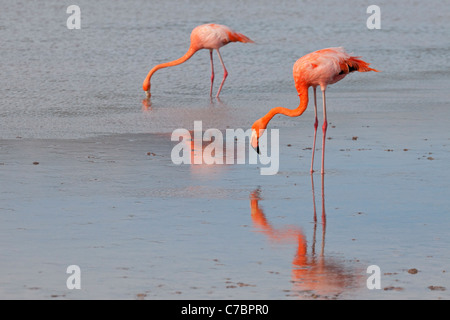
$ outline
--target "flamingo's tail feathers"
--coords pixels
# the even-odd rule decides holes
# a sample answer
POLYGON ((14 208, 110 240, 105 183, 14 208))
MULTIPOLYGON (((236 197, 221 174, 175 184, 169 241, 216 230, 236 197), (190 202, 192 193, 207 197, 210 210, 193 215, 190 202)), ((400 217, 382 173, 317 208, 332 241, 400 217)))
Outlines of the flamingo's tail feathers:
POLYGON ((231 43, 232 42, 238 42, 249 43, 253 43, 255 42, 246 36, 240 33, 234 32, 229 32, 228 35, 231 43))
POLYGON ((378 72, 380 71, 369 67, 370 63, 368 63, 360 59, 358 58, 360 57, 351 57, 346 61, 347 69, 348 67, 348 72, 358 71, 359 72, 367 72, 371 71, 378 72))

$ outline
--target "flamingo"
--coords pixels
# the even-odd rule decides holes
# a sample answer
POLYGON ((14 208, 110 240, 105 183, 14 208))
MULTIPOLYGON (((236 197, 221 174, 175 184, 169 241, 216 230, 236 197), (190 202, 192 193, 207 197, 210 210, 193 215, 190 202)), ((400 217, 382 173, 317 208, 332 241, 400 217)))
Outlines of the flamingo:
POLYGON ((290 117, 298 117, 306 110, 308 103, 308 89, 312 85, 314 94, 314 110, 315 114, 314 131, 314 136, 312 152, 311 166, 310 173, 314 172, 313 167, 316 137, 318 123, 317 112, 316 87, 320 86, 322 92, 323 108, 323 115, 324 119, 323 126, 321 174, 324 174, 325 138, 328 124, 327 121, 325 93, 327 86, 335 83, 341 80, 348 74, 355 71, 364 72, 372 71, 379 72, 378 70, 370 68, 368 63, 355 56, 348 54, 343 47, 333 47, 319 50, 308 54, 297 60, 293 67, 293 75, 296 89, 300 98, 300 105, 295 109, 291 109, 280 107, 273 108, 263 117, 255 121, 252 128, 251 144, 259 154, 259 138, 263 133, 271 119, 277 114, 283 114, 290 117))
POLYGON ((146 92, 148 99, 151 95, 150 91, 151 87, 151 78, 156 71, 163 68, 179 65, 190 59, 199 49, 209 49, 210 53, 211 71, 212 69, 211 78, 210 97, 212 93, 214 78, 213 50, 216 50, 224 71, 223 79, 217 93, 216 97, 218 98, 228 74, 227 70, 222 59, 219 49, 230 42, 255 43, 251 39, 244 35, 233 30, 225 25, 215 24, 205 24, 195 27, 191 33, 190 40, 190 46, 186 54, 180 58, 173 61, 157 65, 151 69, 143 83, 143 90, 146 92))

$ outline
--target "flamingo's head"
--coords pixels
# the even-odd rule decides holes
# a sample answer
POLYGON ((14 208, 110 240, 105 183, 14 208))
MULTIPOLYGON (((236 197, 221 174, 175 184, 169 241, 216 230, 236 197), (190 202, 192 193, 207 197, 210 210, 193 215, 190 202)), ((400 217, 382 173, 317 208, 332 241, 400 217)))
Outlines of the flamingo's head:
POLYGON ((151 91, 151 85, 149 77, 148 77, 144 80, 143 85, 143 90, 146 91, 147 98, 150 98, 151 94, 150 89, 151 91))
POLYGON ((251 143, 252 147, 256 150, 258 154, 260 154, 259 145, 259 140, 260 136, 264 133, 264 131, 266 128, 267 124, 266 124, 261 120, 263 119, 258 119, 260 120, 255 121, 252 127, 251 143))

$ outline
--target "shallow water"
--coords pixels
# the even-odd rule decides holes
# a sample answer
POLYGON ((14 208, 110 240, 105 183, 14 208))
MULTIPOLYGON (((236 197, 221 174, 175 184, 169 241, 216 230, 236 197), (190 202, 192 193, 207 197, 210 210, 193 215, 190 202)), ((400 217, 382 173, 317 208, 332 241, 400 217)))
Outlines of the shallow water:
MULTIPOLYGON (((106 1, 80 2, 81 30, 67 30, 66 4, 54 1, 45 3, 33 2, 4 3, 0 23, 2 75, 0 85, 2 97, 0 137, 71 138, 120 133, 171 132, 175 126, 185 127, 200 116, 215 126, 247 127, 270 107, 280 105, 295 107, 298 103, 292 77, 292 64, 305 53, 326 47, 343 46, 349 51, 361 56, 383 72, 378 74, 353 74, 329 89, 330 111, 388 111, 393 106, 384 102, 400 97, 404 100, 421 101, 420 108, 433 96, 433 101, 446 103, 449 98, 444 79, 448 60, 448 36, 449 23, 447 6, 438 1, 424 7, 420 2, 406 1, 382 5, 382 30, 368 30, 366 26, 366 7, 355 0, 335 7, 331 2, 320 6, 312 1, 280 1, 275 5, 270 1, 253 4, 247 1, 237 1, 230 5, 219 2, 171 2, 123 1, 112 4, 106 1), (230 107, 224 111, 213 110, 207 113, 210 70, 208 51, 202 50, 182 66, 161 70, 155 76, 152 88, 152 113, 141 112, 142 82, 150 68, 156 64, 180 57, 187 50, 190 32, 196 25, 212 21, 228 25, 254 39, 256 44, 232 43, 221 50, 229 74, 221 99, 230 107)), ((221 79, 222 71, 216 55, 216 91, 221 79)))
MULTIPOLYGON (((293 1, 269 2, 173 2, 161 1, 81 2, 81 30, 66 29, 66 2, 47 2, 4 2, 0 14, 1 63, 0 90, 0 212, 3 222, 1 227, 0 298, 49 298, 246 299, 430 299, 449 298, 449 148, 448 122, 450 97, 446 72, 449 68, 449 6, 437 0, 426 6, 413 0, 381 4, 382 30, 366 29, 366 6, 352 0, 335 7, 334 2, 293 1), (352 74, 326 91, 329 123, 325 179, 309 174, 313 116, 311 108, 299 119, 276 117, 270 125, 280 129, 280 172, 274 176, 260 176, 258 165, 177 166, 172 163, 170 133, 177 128, 193 129, 193 121, 203 120, 203 128, 245 128, 275 106, 295 107, 299 104, 292 77, 292 64, 311 50, 340 45, 371 63, 380 73, 352 74), (158 71, 153 78, 151 106, 143 106, 142 82, 152 65, 180 57, 187 50, 190 31, 198 24, 210 22, 225 24, 253 39, 257 44, 230 44, 221 50, 229 75, 219 100, 208 98, 210 73, 208 51, 201 51, 183 65, 158 71), (82 269, 82 290, 66 289, 66 268, 75 263, 82 269), (381 290, 366 289, 367 267, 371 264, 381 266, 381 290), (418 274, 407 272, 416 267, 418 274)), ((223 74, 216 55, 216 91, 223 74)))

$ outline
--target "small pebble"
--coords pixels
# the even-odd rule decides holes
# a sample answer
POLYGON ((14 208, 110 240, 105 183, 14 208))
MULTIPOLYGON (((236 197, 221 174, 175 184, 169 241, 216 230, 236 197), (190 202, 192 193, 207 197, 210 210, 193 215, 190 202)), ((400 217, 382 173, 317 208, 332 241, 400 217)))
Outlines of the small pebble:
POLYGON ((413 274, 417 274, 418 272, 419 271, 415 268, 412 268, 408 270, 408 273, 413 274))
POLYGON ((446 289, 445 287, 441 286, 429 286, 428 289, 435 291, 445 291, 446 289))

